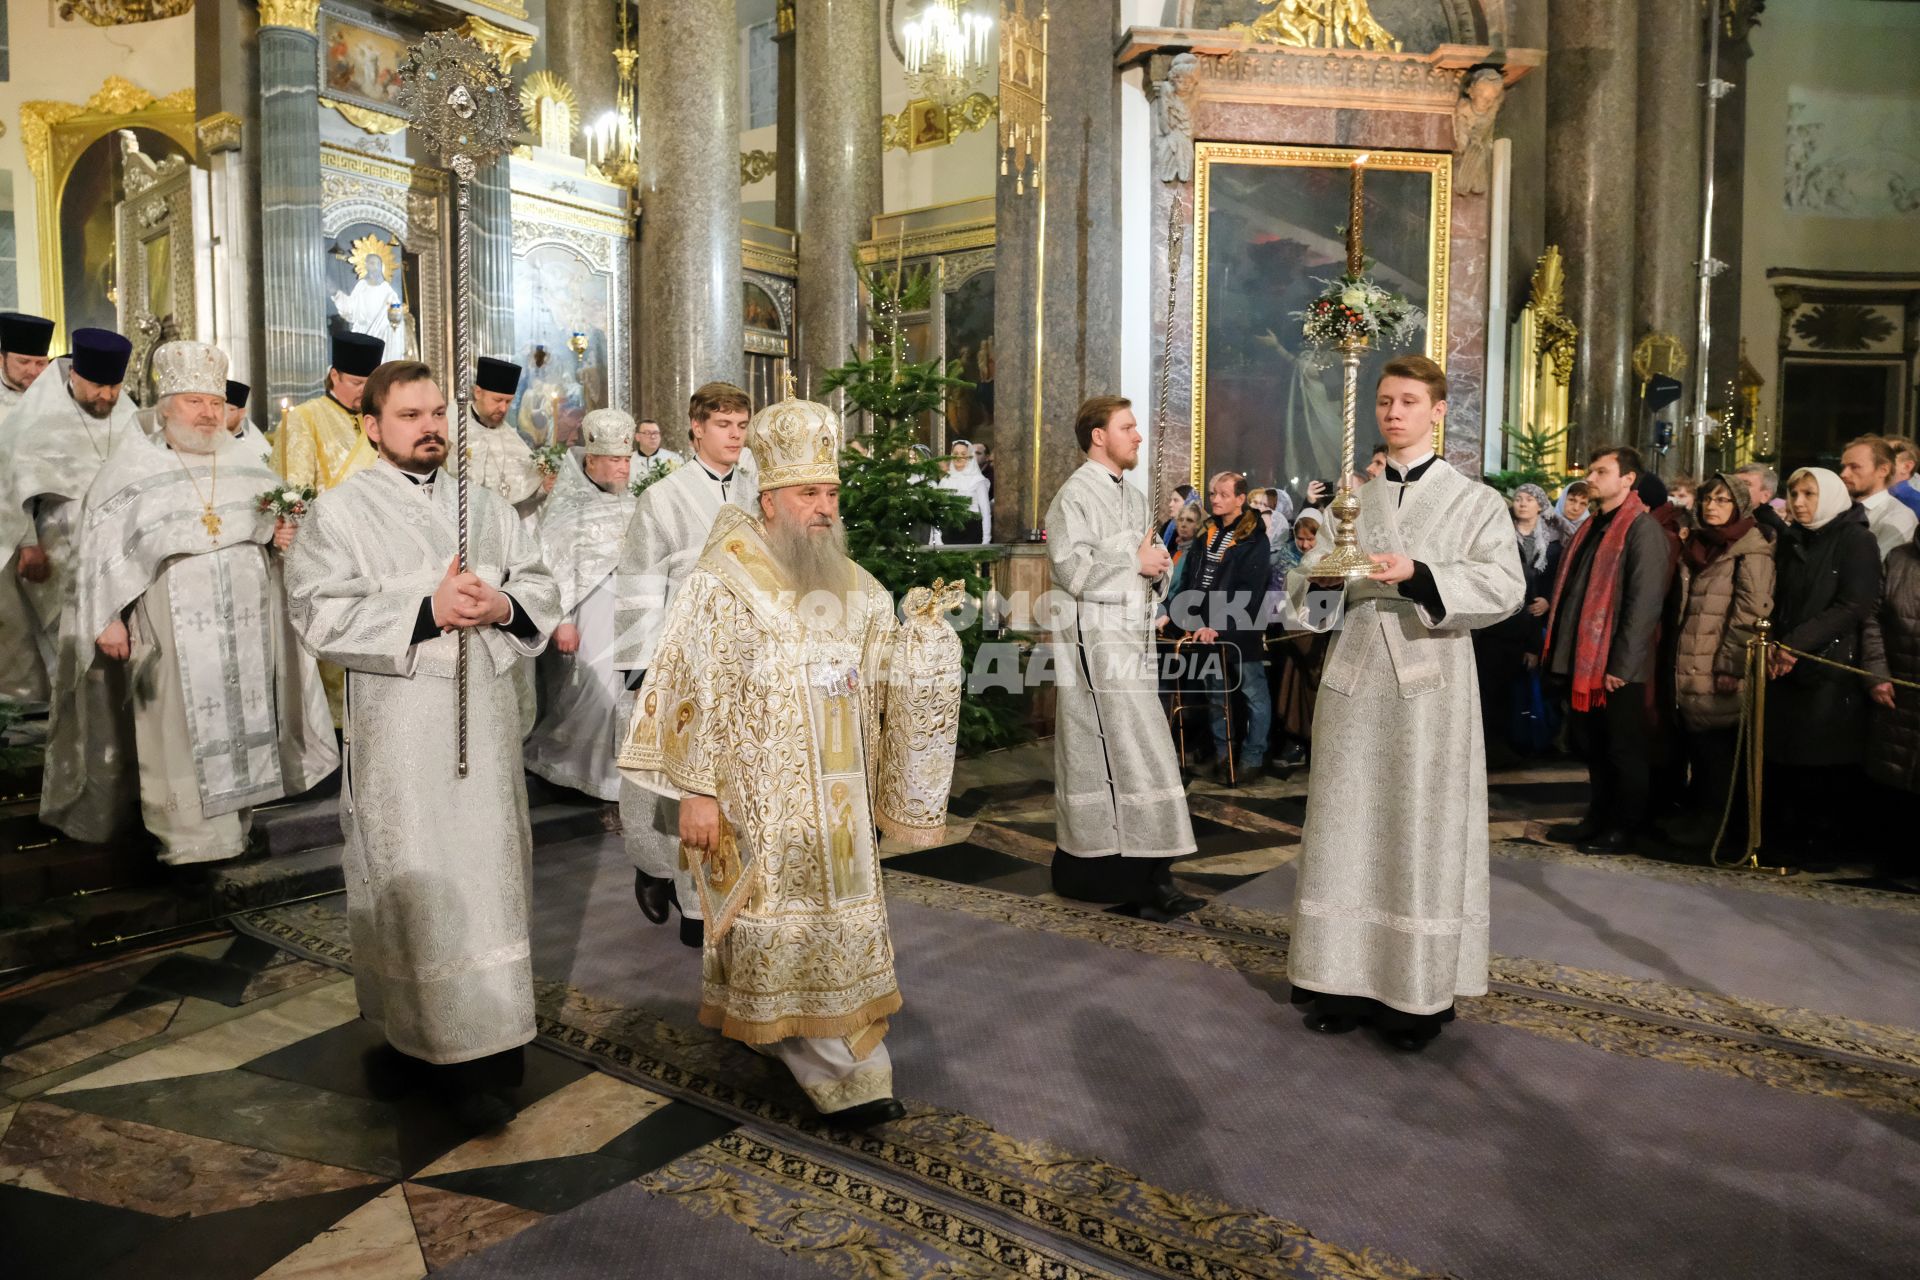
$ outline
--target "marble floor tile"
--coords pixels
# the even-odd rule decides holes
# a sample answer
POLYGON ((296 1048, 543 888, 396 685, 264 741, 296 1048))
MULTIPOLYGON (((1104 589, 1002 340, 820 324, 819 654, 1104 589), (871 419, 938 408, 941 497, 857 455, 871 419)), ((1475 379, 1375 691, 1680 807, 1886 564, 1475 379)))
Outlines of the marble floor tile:
POLYGON ((520 1113, 504 1131, 462 1144, 413 1176, 417 1178, 483 1167, 584 1154, 594 1151, 669 1103, 667 1098, 607 1075, 594 1072, 547 1096, 520 1113))
POLYGON ((5 1136, 19 1103, 8 1103, 0 1104, 0 1142, 4 1142, 5 1136))
POLYGON ((36 1043, 0 1058, 0 1068, 32 1077, 59 1071, 93 1057, 158 1034, 165 1029, 179 1007, 181 1001, 176 998, 107 1019, 97 1024, 36 1043))
POLYGON ((161 1079, 170 1079, 229 1069, 357 1017, 358 1012, 351 981, 343 978, 294 993, 290 998, 69 1081, 50 1092, 56 1094, 161 1079))
POLYGON ((1051 860, 1054 845, 1050 839, 1045 839, 996 823, 983 822, 976 825, 972 834, 972 843, 1034 862, 1047 862, 1051 860))
POLYGON ((1297 844, 1231 852, 1215 856, 1191 857, 1180 861, 1176 868, 1178 874, 1188 875, 1252 876, 1265 873, 1298 857, 1299 848, 1297 844))
POLYGON ((42 1101, 21 1105, 0 1144, 0 1183, 168 1217, 212 1213, 267 1201, 379 1183, 381 1179, 367 1173, 274 1154, 134 1122, 78 1112, 42 1101))
POLYGON ((126 1255, 83 1280, 251 1280, 369 1202, 385 1188, 376 1184, 265 1202, 216 1213, 177 1219, 126 1255))
POLYGON ((415 1183, 407 1183, 404 1190, 421 1250, 429 1269, 435 1270, 512 1237, 542 1219, 544 1215, 495 1202, 415 1183))
POLYGON ((261 1273, 257 1280, 418 1280, 428 1272, 402 1185, 395 1185, 322 1232, 319 1236, 261 1273))
POLYGON ((1203 816, 1225 825, 1251 832, 1260 832, 1299 838, 1303 829, 1298 825, 1233 802, 1217 795, 1191 797, 1189 804, 1190 812, 1196 816, 1203 816))
POLYGON ((137 1249, 167 1228, 171 1219, 55 1194, 0 1183, 0 1271, 23 1280, 95 1280, 114 1260, 137 1249))

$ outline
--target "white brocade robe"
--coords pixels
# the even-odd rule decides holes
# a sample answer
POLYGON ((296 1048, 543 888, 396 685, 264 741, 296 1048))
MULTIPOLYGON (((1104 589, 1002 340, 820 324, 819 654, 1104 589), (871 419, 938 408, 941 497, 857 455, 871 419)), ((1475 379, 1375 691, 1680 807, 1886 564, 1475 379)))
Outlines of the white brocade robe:
POLYGON ((580 648, 571 655, 550 647, 538 660, 543 712, 526 746, 527 769, 547 780, 610 802, 619 799, 621 779, 614 761, 632 700, 614 663, 615 623, 614 570, 636 499, 623 487, 611 493, 600 490, 571 458, 566 460, 542 516, 540 535, 544 558, 558 586, 561 610, 580 633, 580 648))
POLYGON ((1326 660, 1313 727, 1313 760, 1289 966, 1292 982, 1320 994, 1369 997, 1408 1014, 1432 1014, 1487 990, 1489 845, 1484 745, 1471 631, 1510 617, 1523 603, 1524 580, 1507 507, 1498 493, 1440 460, 1410 486, 1380 478, 1361 487, 1357 536, 1363 553, 1400 553, 1429 567, 1446 614, 1437 620, 1393 589, 1360 580, 1340 591, 1314 591, 1302 570, 1289 573, 1289 602, 1311 631, 1341 627, 1326 660))
MULTIPOLYGON (((543 478, 536 466, 531 448, 516 430, 508 426, 490 428, 469 413, 464 444, 472 462, 470 482, 493 492, 509 504, 523 518, 531 516, 539 510, 546 495, 542 491, 543 478)), ((461 469, 456 458, 448 470, 457 477, 461 469)))
POLYGON ((702 867, 699 890, 707 910, 700 1021, 735 1039, 762 1046, 795 1037, 843 1039, 856 1060, 868 1057, 900 1005, 881 882, 876 830, 912 845, 935 845, 942 836, 958 721, 961 653, 958 638, 935 616, 898 627, 885 589, 849 561, 848 608, 830 625, 810 627, 801 619, 756 519, 729 509, 717 519, 705 553, 676 600, 642 689, 620 763, 642 785, 716 797, 725 826, 721 850, 702 867))
POLYGON ((1057 493, 1044 520, 1054 588, 1072 597, 1073 613, 1053 636, 1053 659, 1058 687, 1054 759, 1057 842, 1062 851, 1075 856, 1176 857, 1196 850, 1171 732, 1160 702, 1150 619, 1166 580, 1148 581, 1138 572, 1137 551, 1148 530, 1147 497, 1091 460, 1073 473, 1057 493))
POLYGON ((147 827, 161 842, 161 861, 176 865, 243 854, 250 808, 308 790, 339 765, 325 698, 313 659, 301 649, 286 615, 279 568, 268 548, 276 521, 256 500, 279 479, 244 441, 221 434, 216 455, 177 454, 163 443, 129 432, 97 475, 86 499, 77 546, 76 590, 63 631, 63 653, 52 706, 42 817, 77 839, 102 840, 115 824, 96 798, 125 790, 117 776, 133 763, 118 752, 130 718, 137 749, 140 805, 147 827), (79 696, 100 669, 123 666, 99 653, 95 640, 114 620, 126 619, 133 651, 125 666, 132 697, 103 720, 92 700, 79 696), (207 529, 207 501, 219 531, 207 529))
POLYGON ((536 656, 559 617, 558 591, 513 510, 484 488, 469 491, 472 571, 509 594, 541 634, 528 642, 492 626, 470 632, 469 775, 460 779, 456 766, 456 634, 412 643, 421 605, 442 578, 456 548, 457 485, 442 472, 429 495, 384 461, 356 474, 316 501, 286 566, 290 609, 310 651, 347 669, 347 770, 341 789, 346 840, 343 858, 359 1007, 398 1050, 434 1063, 464 1062, 523 1044, 534 1036, 528 924, 530 845, 518 704, 510 674, 519 658, 536 656))
MULTIPOLYGON (((716 518, 727 504, 749 513, 757 508, 755 487, 745 470, 744 461, 735 468, 726 494, 696 458, 642 490, 625 534, 615 581, 616 597, 614 667, 621 672, 645 670, 649 666, 674 596, 700 557, 716 518)), ((682 913, 698 919, 701 907, 680 864, 675 805, 627 779, 619 791, 625 845, 636 868, 659 879, 678 877, 682 913)))
MULTIPOLYGON (((32 613, 16 569, 17 547, 32 540, 32 523, 4 494, 0 494, 0 697, 23 702, 44 702, 49 695, 48 674, 40 650, 32 613)), ((0 461, 8 457, 10 433, 8 419, 25 394, 0 381, 0 461)))

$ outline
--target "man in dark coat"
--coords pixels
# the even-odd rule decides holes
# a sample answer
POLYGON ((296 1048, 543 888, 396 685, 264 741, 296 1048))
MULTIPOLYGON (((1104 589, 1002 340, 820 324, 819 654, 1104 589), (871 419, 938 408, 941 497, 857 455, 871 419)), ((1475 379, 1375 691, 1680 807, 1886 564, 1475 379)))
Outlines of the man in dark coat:
POLYGON ((1184 560, 1170 600, 1170 616, 1199 646, 1220 646, 1221 668, 1207 677, 1216 754, 1215 779, 1231 785, 1260 772, 1265 761, 1271 724, 1271 707, 1264 657, 1264 607, 1271 575, 1269 542, 1260 513, 1249 505, 1247 479, 1237 472, 1220 472, 1209 482, 1208 497, 1212 516, 1184 560), (1247 704, 1244 740, 1236 749, 1231 695, 1236 683, 1247 704))
POLYGON ((1596 512, 1577 529, 1562 562, 1549 615, 1542 665, 1551 679, 1566 688, 1572 708, 1573 738, 1589 766, 1591 793, 1587 818, 1562 832, 1588 854, 1615 854, 1629 851, 1649 818, 1651 703, 1657 663, 1657 634, 1673 570, 1668 537, 1634 489, 1646 469, 1638 452, 1629 446, 1609 446, 1592 454, 1586 478, 1596 512))

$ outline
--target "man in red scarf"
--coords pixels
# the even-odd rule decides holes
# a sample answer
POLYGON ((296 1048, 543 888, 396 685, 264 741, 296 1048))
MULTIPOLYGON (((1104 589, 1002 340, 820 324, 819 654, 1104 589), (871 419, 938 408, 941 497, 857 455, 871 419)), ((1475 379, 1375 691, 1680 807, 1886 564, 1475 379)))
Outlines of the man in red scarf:
POLYGON ((1658 628, 1673 568, 1667 535, 1650 516, 1634 488, 1645 468, 1639 452, 1627 446, 1608 446, 1592 454, 1586 478, 1596 513, 1577 530, 1562 563, 1553 597, 1542 658, 1547 674, 1566 687, 1572 708, 1573 739, 1589 767, 1591 793, 1587 818, 1562 832, 1588 854, 1628 853, 1648 820, 1650 700, 1656 665, 1658 628))

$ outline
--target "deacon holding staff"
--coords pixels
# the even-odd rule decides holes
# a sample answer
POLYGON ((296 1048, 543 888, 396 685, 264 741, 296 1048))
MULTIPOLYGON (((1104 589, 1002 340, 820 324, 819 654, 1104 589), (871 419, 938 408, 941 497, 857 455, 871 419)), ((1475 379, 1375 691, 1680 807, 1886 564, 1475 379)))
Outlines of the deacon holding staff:
POLYGON ((1457 998, 1488 991, 1489 859, 1484 743, 1471 632, 1511 616, 1523 603, 1524 580, 1509 515, 1498 492, 1457 471, 1435 453, 1434 435, 1445 414, 1448 389, 1444 371, 1426 356, 1406 355, 1387 362, 1376 388, 1376 419, 1388 453, 1382 476, 1359 489, 1358 544, 1377 568, 1364 579, 1314 579, 1311 565, 1289 572, 1289 603, 1308 631, 1340 629, 1324 666, 1313 727, 1314 769, 1305 823, 1289 969, 1295 1003, 1309 1007, 1308 1027, 1338 1034, 1368 1022, 1396 1048, 1417 1052, 1439 1033, 1457 998))
POLYGON ((513 1114, 501 1091, 519 1082, 522 1046, 535 1035, 528 935, 530 841, 518 705, 511 674, 519 658, 537 655, 560 618, 559 591, 514 510, 483 487, 469 490, 469 568, 458 568, 458 485, 441 470, 448 452, 447 402, 427 365, 402 360, 380 366, 366 382, 361 421, 379 460, 316 502, 286 564, 290 610, 309 650, 347 669, 347 769, 341 792, 346 842, 343 856, 359 1009, 400 1053, 438 1067, 462 1122, 481 1130, 500 1126, 513 1114), (468 773, 459 777, 456 751, 458 632, 469 633, 468 773))
POLYGON ((136 675, 129 704, 112 709, 116 720, 131 716, 134 761, 104 748, 124 737, 122 725, 90 718, 86 700, 74 697, 87 669, 66 668, 52 710, 50 758, 88 761, 88 776, 49 770, 42 803, 86 829, 100 817, 75 808, 86 783, 137 764, 141 817, 170 867, 215 861, 245 854, 254 806, 308 790, 338 766, 339 758, 314 660, 302 649, 287 617, 279 567, 269 548, 291 546, 296 526, 260 508, 260 496, 282 484, 257 450, 225 428, 227 357, 208 344, 178 340, 160 345, 153 357, 158 435, 126 432, 90 487, 81 522, 72 624, 76 636, 94 636, 91 664, 124 664, 136 675))

